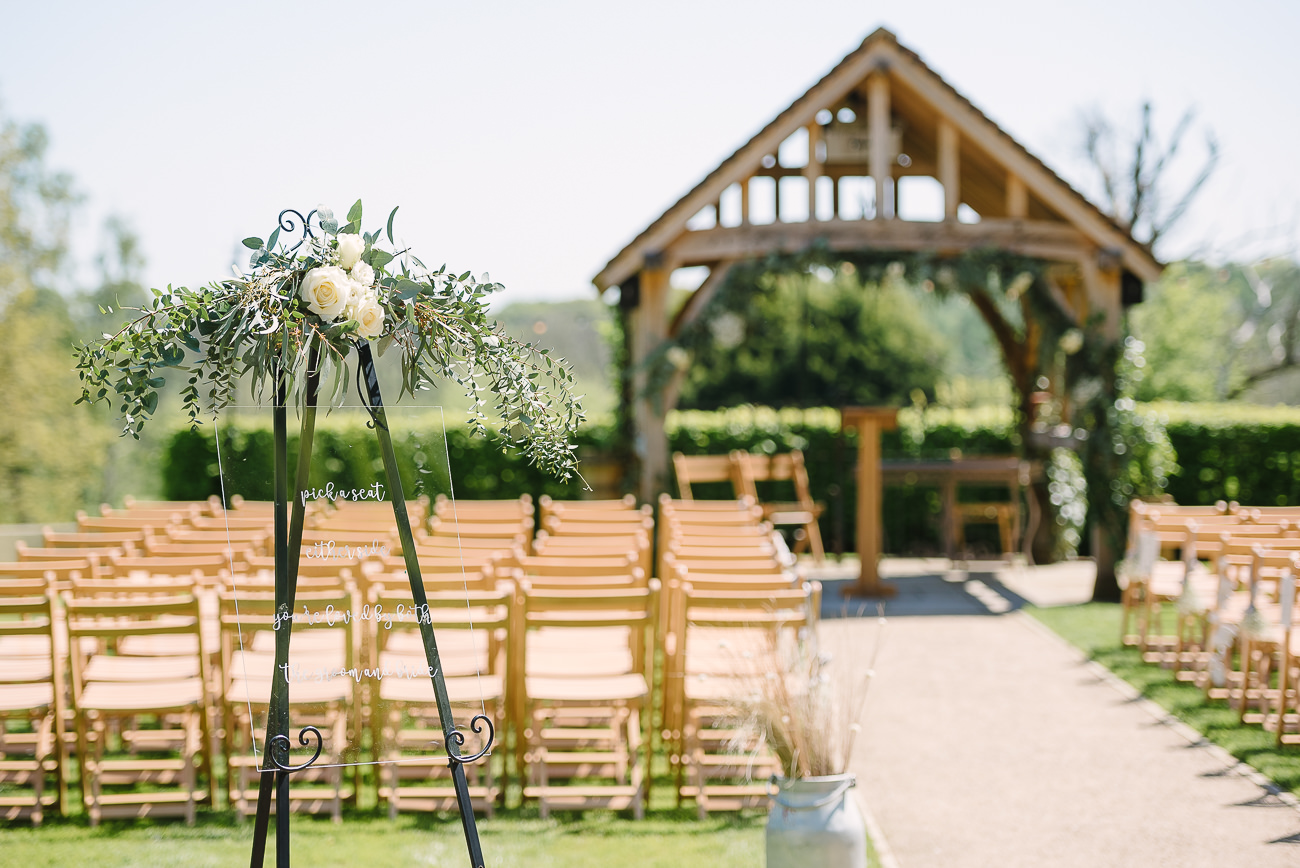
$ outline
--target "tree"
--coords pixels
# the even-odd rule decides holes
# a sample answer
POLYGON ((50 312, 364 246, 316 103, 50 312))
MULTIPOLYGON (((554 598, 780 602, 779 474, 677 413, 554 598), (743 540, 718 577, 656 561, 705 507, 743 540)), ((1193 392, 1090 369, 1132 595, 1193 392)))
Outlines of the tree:
POLYGON ((931 398, 945 362, 946 348, 922 318, 909 290, 896 281, 864 282, 856 270, 821 266, 808 271, 766 270, 762 267, 738 268, 729 279, 723 303, 711 309, 704 326, 682 342, 696 356, 683 384, 681 407, 710 408, 750 403, 778 406, 822 406, 906 404, 916 388, 931 398))
MULTIPOLYGON (((1142 105, 1137 133, 1123 141, 1107 118, 1095 112, 1084 118, 1082 126, 1083 149, 1103 198, 1102 207, 1137 240, 1152 250, 1186 214, 1218 164, 1218 147, 1212 133, 1206 131, 1206 156, 1188 184, 1179 189, 1169 173, 1195 117, 1192 110, 1185 111, 1164 144, 1156 135, 1153 124, 1153 108, 1148 101, 1142 105)), ((1091 328, 1087 341, 1087 351, 1076 356, 1068 367, 1067 392, 1075 392, 1077 421, 1089 434, 1078 446, 1088 486, 1089 515, 1094 530, 1093 549, 1098 568, 1093 600, 1118 600, 1120 591, 1115 570, 1116 555, 1124 549, 1127 525, 1124 500, 1116 487, 1133 477, 1132 452, 1127 441, 1137 429, 1131 424, 1117 369, 1124 355, 1124 344, 1091 328)))
POLYGON ((1125 141, 1107 117, 1097 110, 1086 113, 1082 120, 1083 149, 1095 184, 1101 192, 1103 209, 1141 243, 1152 249, 1185 215, 1216 168, 1219 155, 1217 141, 1208 129, 1205 134, 1206 156, 1190 182, 1179 192, 1170 186, 1169 172, 1195 119, 1195 109, 1186 109, 1164 144, 1160 141, 1153 127, 1153 107, 1149 101, 1142 103, 1138 131, 1125 141))
POLYGON ((69 177, 45 166, 46 135, 40 127, 0 118, 0 404, 10 411, 0 415, 0 522, 67 520, 96 493, 96 478, 106 434, 86 408, 72 406, 78 394, 77 380, 68 359, 76 328, 65 297, 57 289, 68 284, 67 225, 77 201, 69 177))

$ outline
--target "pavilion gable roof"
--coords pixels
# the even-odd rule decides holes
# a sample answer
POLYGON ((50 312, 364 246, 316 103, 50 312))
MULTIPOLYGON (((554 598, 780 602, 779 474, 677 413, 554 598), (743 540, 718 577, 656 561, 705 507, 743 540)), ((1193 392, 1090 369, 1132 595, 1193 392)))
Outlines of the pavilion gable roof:
POLYGON ((1100 248, 1119 251, 1123 265, 1144 280, 1155 280, 1163 267, 1145 246, 1020 144, 921 60, 916 53, 900 45, 893 33, 881 27, 869 35, 859 46, 627 244, 593 280, 599 291, 618 284, 640 270, 647 256, 662 251, 687 230, 687 222, 703 208, 716 202, 726 188, 755 174, 765 155, 775 154, 781 143, 798 129, 814 121, 817 112, 844 99, 874 71, 886 70, 954 126, 962 137, 1016 174, 1030 191, 1100 248))

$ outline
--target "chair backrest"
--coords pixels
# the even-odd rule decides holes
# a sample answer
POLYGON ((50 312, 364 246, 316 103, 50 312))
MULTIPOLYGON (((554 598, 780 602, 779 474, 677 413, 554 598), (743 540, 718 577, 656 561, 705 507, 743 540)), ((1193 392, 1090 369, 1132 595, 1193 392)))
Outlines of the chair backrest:
POLYGON ((45 546, 51 548, 101 548, 122 547, 141 548, 146 536, 145 530, 127 530, 84 532, 56 532, 46 526, 42 532, 45 546))
POLYGON ((523 576, 588 576, 631 575, 634 570, 638 569, 638 560, 633 553, 626 553, 620 556, 588 557, 540 556, 528 556, 521 558, 518 567, 523 576))
POLYGON ((182 525, 185 519, 180 513, 174 513, 168 519, 138 518, 129 515, 108 517, 90 516, 80 510, 77 515, 78 531, 82 533, 117 532, 143 531, 147 533, 162 532, 170 527, 182 525))
POLYGON ((601 514, 634 510, 636 506, 636 499, 634 495, 629 494, 619 499, 585 500, 556 500, 547 495, 542 495, 538 502, 540 519, 543 521, 551 515, 558 515, 562 517, 576 513, 597 513, 601 514))
POLYGON ((707 483, 730 483, 738 497, 742 494, 737 468, 731 455, 686 455, 675 451, 672 456, 680 497, 684 501, 694 501, 692 485, 707 483))
POLYGON ((795 449, 790 452, 767 455, 736 451, 732 457, 737 464, 742 494, 758 499, 757 483, 787 481, 792 484, 796 501, 805 508, 810 509, 814 506, 802 450, 795 449))

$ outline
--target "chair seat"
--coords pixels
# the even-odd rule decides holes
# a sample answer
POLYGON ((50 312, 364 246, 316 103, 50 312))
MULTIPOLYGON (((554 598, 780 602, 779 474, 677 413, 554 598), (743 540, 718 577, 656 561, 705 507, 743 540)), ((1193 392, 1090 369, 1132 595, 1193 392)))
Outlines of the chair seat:
MULTIPOLYGON (((474 703, 500 700, 504 692, 503 681, 501 676, 487 674, 480 676, 446 677, 445 682, 449 699, 455 703, 474 703)), ((433 703, 435 699, 431 678, 385 677, 379 683, 380 697, 382 701, 413 703, 433 703)))
POLYGON ((649 693, 645 678, 637 673, 585 678, 579 677, 568 677, 564 678, 528 676, 525 680, 525 692, 530 699, 536 701, 548 701, 592 703, 626 701, 641 699, 649 693))
MULTIPOLYGON (((312 704, 324 704, 351 701, 354 681, 350 675, 337 675, 327 680, 315 680, 311 678, 292 681, 289 686, 289 700, 291 705, 312 704)), ((262 705, 269 703, 271 688, 271 679, 251 679, 234 679, 226 693, 226 701, 262 705)))
POLYGON ((86 665, 83 675, 84 680, 89 683, 108 682, 130 682, 145 683, 174 681, 197 677, 200 671, 199 662, 195 656, 163 657, 140 656, 135 657, 96 655, 86 665))
POLYGON ((82 692, 80 704, 82 709, 113 712, 159 712, 180 710, 199 705, 203 695, 203 686, 197 678, 171 680, 160 680, 149 682, 130 681, 110 682, 94 682, 87 684, 82 692))
POLYGON ((0 685, 0 711, 10 712, 28 709, 35 710, 50 706, 53 702, 53 686, 47 682, 42 684, 18 684, 0 685))

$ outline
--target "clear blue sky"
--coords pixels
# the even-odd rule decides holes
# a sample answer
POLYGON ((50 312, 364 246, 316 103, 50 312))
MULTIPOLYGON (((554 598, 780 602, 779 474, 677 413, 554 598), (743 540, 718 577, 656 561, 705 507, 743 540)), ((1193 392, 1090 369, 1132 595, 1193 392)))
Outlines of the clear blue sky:
MULTIPOLYGON (((1079 181, 1078 115, 1091 106, 1129 122, 1149 97, 1166 129, 1190 105, 1222 143, 1222 166, 1189 222, 1163 251, 1173 257, 1206 250, 1237 257, 1294 252, 1300 237, 1300 51, 1300 3, 1246 0, 1237 4, 1160 0, 1068 4, 998 0, 890 3, 832 0, 724 2, 333 2, 105 3, 44 0, 5 8, 5 49, 0 54, 0 109, 6 117, 45 124, 52 138, 51 163, 73 175, 88 201, 77 233, 78 255, 90 262, 105 214, 122 215, 142 238, 150 284, 201 283, 227 273, 240 237, 267 234, 280 208, 328 204, 340 211, 362 196, 373 223, 399 204, 398 233, 426 259, 490 274, 508 287, 500 302, 590 294, 590 279, 620 247, 879 26, 885 26, 984 111, 1062 175, 1079 181)), ((1191 157, 1200 151, 1200 135, 1188 138, 1191 157)))

